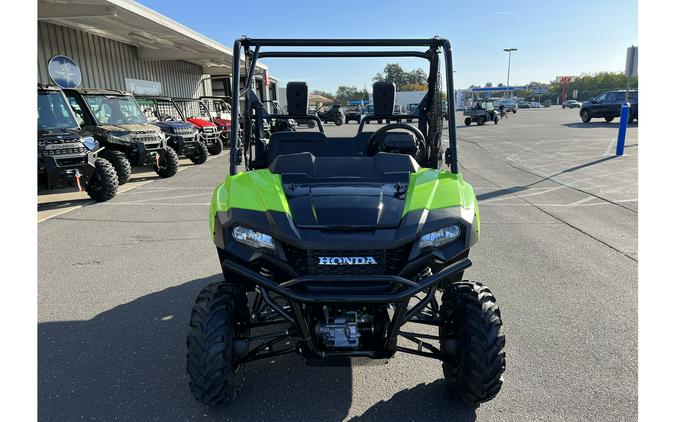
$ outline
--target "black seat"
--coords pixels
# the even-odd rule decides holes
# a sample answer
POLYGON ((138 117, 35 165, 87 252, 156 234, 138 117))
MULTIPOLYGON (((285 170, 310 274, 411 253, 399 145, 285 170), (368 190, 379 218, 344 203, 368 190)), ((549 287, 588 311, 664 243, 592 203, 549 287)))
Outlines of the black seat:
POLYGON ((378 153, 372 157, 318 157, 308 152, 277 156, 269 166, 269 170, 273 173, 288 176, 294 176, 293 179, 300 183, 304 179, 357 178, 388 181, 407 181, 409 174, 419 171, 419 166, 411 156, 402 154, 378 153))
POLYGON ((318 132, 276 132, 271 135, 268 145, 267 152, 267 164, 270 165, 278 156, 290 154, 294 154, 304 152, 308 152, 316 156, 323 156, 325 153, 327 140, 325 134, 318 132))

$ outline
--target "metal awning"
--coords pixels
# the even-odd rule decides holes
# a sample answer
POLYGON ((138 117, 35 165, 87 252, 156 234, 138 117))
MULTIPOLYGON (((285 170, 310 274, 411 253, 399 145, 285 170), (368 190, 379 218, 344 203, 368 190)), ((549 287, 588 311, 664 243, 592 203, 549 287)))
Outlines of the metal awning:
MULTIPOLYGON (((214 75, 231 75, 233 54, 231 49, 177 22, 134 1, 126 0, 38 0, 38 19, 44 21, 88 32, 137 47, 139 60, 181 60, 202 66, 204 73, 214 75)), ((260 69, 268 70, 264 64, 257 64, 260 69)))

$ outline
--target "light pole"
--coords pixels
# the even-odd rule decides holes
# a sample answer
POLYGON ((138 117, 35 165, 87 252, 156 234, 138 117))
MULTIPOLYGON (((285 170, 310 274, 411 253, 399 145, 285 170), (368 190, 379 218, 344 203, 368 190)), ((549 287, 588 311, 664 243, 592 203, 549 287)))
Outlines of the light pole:
MULTIPOLYGON (((517 48, 507 48, 503 49, 504 52, 508 52, 509 56, 508 64, 507 79, 507 88, 510 87, 510 68, 511 58, 511 54, 513 51, 517 51, 517 48)), ((511 89, 511 97, 513 96, 513 92, 511 89)))

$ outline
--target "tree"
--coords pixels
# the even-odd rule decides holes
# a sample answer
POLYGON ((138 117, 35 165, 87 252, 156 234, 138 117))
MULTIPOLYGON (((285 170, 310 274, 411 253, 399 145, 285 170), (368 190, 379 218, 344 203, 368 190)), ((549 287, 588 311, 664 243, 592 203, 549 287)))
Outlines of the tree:
POLYGON ((406 83, 401 86, 399 90, 402 91, 426 91, 429 87, 425 84, 411 83, 406 83))
POLYGON ((336 99, 336 96, 333 94, 329 92, 317 90, 315 90, 311 92, 313 95, 317 95, 334 100, 336 99))
POLYGON ((358 94, 358 89, 354 86, 339 86, 336 91, 335 99, 337 103, 346 104, 351 100, 356 98, 358 94))
POLYGON ((416 85, 426 84, 427 76, 423 69, 415 69, 411 71, 405 71, 398 63, 390 64, 392 63, 386 65, 382 73, 377 73, 373 79, 374 82, 393 82, 396 86, 396 91, 401 91, 403 86, 411 84, 416 85))

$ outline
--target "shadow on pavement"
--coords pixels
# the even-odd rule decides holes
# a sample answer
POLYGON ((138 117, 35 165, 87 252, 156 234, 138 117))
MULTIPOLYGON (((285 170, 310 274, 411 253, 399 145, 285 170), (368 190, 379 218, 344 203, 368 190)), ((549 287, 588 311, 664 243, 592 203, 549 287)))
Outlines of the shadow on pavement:
POLYGON ((415 387, 398 392, 388 400, 376 403, 360 416, 352 418, 349 422, 384 421, 409 421, 413 420, 467 422, 476 420, 476 413, 473 407, 454 398, 450 395, 445 380, 438 380, 429 384, 419 384, 415 387))
MULTIPOLYGON (((619 126, 619 119, 615 119, 614 121, 609 123, 602 121, 592 121, 589 123, 578 122, 568 123, 564 123, 561 125, 571 128, 613 128, 618 130, 619 126)), ((637 127, 639 123, 629 123, 627 127, 637 127)))
POLYGON ((485 200, 505 195, 512 194, 527 190, 529 188, 542 182, 550 180, 555 177, 564 174, 569 173, 614 159, 619 157, 612 155, 571 167, 540 179, 524 186, 518 186, 505 188, 490 192, 488 192, 476 196, 478 200, 485 200))
POLYGON ((75 199, 56 201, 40 203, 37 206, 37 210, 40 211, 56 210, 59 209, 72 207, 77 206, 81 206, 90 205, 95 203, 95 201, 87 197, 86 199, 75 199))
POLYGON ((249 364, 246 382, 238 400, 221 408, 206 408, 195 401, 190 394, 185 369, 185 337, 193 300, 204 285, 221 280, 222 275, 218 274, 147 295, 99 314, 90 320, 47 322, 38 324, 38 412, 40 421, 107 420, 156 421, 176 421, 196 418, 239 421, 282 420, 311 420, 334 421, 344 420, 351 406, 352 388, 352 372, 350 367, 332 368, 310 368, 296 354, 249 364))

